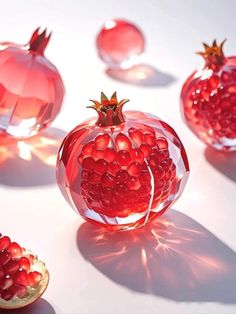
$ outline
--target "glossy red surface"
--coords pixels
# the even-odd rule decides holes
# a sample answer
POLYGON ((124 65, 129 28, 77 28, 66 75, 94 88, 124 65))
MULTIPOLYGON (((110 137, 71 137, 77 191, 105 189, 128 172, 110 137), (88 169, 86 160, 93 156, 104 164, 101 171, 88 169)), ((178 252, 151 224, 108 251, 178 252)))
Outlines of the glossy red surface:
POLYGON ((219 62, 213 58, 214 54, 211 57, 205 56, 206 61, 204 67, 196 71, 188 78, 183 87, 181 95, 181 105, 185 121, 192 131, 203 141, 207 144, 219 150, 226 151, 232 151, 236 150, 236 57, 225 57, 222 52, 219 62))
POLYGON ((144 52, 144 43, 145 45, 144 37, 140 30, 133 24, 127 21, 122 20, 118 19, 114 19, 106 22, 99 33, 97 37, 97 47, 98 53, 102 60, 112 67, 127 67, 131 66, 137 57, 144 52))
MULTIPOLYGON (((117 125, 103 126, 98 125, 95 119, 91 119, 78 126, 65 138, 59 152, 57 170, 57 178, 60 189, 70 205, 86 219, 93 222, 102 224, 111 229, 130 229, 139 227, 162 213, 181 195, 187 179, 189 170, 187 157, 183 146, 175 132, 171 127, 159 119, 151 115, 135 111, 125 111, 125 121, 117 125)), ((106 104, 101 111, 107 110, 105 115, 109 115, 111 105, 106 104)))
POLYGON ((28 44, 24 45, 19 45, 12 43, 0 43, 0 132, 7 133, 15 137, 26 137, 34 135, 49 125, 55 118, 61 109, 64 93, 64 86, 60 74, 56 68, 44 55, 44 51, 50 37, 46 35, 46 31, 41 33, 37 29, 33 34, 28 44))
MULTIPOLYGON (((42 274, 36 271, 30 270, 32 263, 28 256, 24 256, 25 252, 25 249, 20 247, 16 242, 11 242, 10 238, 6 236, 2 236, 0 235, 0 300, 10 301, 13 297, 24 298, 27 293, 27 288, 37 286, 42 278, 42 274)), ((34 258, 33 254, 30 258, 34 258)))

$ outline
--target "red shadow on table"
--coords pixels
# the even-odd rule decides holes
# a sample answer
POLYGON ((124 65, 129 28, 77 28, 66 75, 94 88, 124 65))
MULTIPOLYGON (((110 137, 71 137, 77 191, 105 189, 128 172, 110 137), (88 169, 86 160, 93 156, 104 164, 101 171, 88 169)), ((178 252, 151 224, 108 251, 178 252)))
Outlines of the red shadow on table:
POLYGON ((0 184, 9 186, 20 187, 26 187, 54 184, 56 180, 55 177, 55 168, 58 150, 66 132, 56 128, 49 128, 38 135, 25 140, 16 140, 12 138, 1 135, 0 138, 0 184))
POLYGON ((209 147, 208 146, 205 150, 205 157, 208 162, 215 168, 230 179, 235 182, 236 182, 236 152, 232 152, 226 153, 220 152, 209 147))
POLYGON ((15 310, 0 310, 0 313, 3 314, 56 314, 56 313, 53 307, 45 300, 41 298, 42 299, 40 299, 34 303, 33 304, 21 309, 15 310))
POLYGON ((201 225, 189 217, 171 209, 166 215, 138 230, 118 233, 109 233, 88 223, 84 223, 80 228, 77 235, 78 247, 85 259, 86 259, 105 275, 115 282, 135 291, 159 296, 181 302, 211 302, 236 303, 236 253, 219 239, 201 225))
POLYGON ((149 65, 145 64, 138 64, 140 65, 136 65, 129 69, 117 69, 109 68, 106 70, 106 74, 113 79, 117 80, 121 82, 139 86, 148 87, 166 86, 171 84, 172 83, 176 80, 172 75, 159 71, 153 67, 149 65))

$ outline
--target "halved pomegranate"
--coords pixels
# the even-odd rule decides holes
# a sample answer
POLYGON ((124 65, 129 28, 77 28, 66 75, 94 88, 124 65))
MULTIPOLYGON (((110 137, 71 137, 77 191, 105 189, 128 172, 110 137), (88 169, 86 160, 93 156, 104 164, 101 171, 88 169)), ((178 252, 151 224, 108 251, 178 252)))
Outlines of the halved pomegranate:
POLYGON ((0 233, 0 309, 16 309, 24 307, 36 301, 44 292, 48 286, 49 278, 49 274, 45 264, 29 251, 22 247, 17 242, 12 242, 8 236, 3 236, 0 233))

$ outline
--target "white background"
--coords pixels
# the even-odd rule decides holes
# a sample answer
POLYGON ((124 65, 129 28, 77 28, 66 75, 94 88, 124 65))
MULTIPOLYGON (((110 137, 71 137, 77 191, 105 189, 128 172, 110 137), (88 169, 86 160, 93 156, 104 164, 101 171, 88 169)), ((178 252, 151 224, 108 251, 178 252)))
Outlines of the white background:
POLYGON ((54 140, 48 141, 46 148, 38 147, 32 151, 32 161, 23 160, 30 157, 30 143, 26 144, 28 152, 19 157, 15 147, 6 147, 11 156, 0 165, 0 230, 36 253, 46 262, 51 275, 50 285, 40 301, 27 309, 16 312, 33 314, 118 313, 236 313, 236 230, 235 209, 236 156, 232 154, 224 155, 206 148, 188 129, 181 120, 179 108, 179 95, 182 84, 186 78, 203 60, 193 52, 200 50, 202 41, 211 42, 215 37, 220 41, 226 38, 225 53, 229 55, 236 54, 235 19, 236 1, 223 1, 119 0, 82 1, 62 0, 1 1, 0 28, 0 39, 24 43, 28 40, 32 31, 38 26, 47 27, 54 32, 45 55, 59 68, 67 90, 63 109, 52 126, 67 132, 84 119, 94 114, 86 108, 89 99, 98 99, 102 89, 109 97, 116 89, 120 98, 130 98, 130 102, 126 107, 148 111, 158 115, 174 127, 184 143, 190 161, 191 173, 187 186, 181 198, 161 221, 168 228, 162 239, 167 245, 157 247, 156 233, 160 233, 156 224, 134 234, 126 233, 93 238, 98 229, 87 224, 67 205, 55 183, 54 168, 44 163, 46 156, 48 164, 54 159, 57 148, 54 140), (121 17, 129 19, 139 25, 145 34, 147 43, 144 63, 157 69, 152 78, 145 81, 122 82, 111 78, 105 72, 106 66, 98 59, 94 43, 96 34, 103 22, 112 17, 121 17))

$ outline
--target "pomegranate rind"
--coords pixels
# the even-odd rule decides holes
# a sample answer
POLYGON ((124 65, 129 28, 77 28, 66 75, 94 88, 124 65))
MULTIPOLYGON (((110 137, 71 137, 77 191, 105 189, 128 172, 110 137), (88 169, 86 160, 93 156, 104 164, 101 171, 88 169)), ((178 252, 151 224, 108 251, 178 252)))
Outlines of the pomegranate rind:
MULTIPOLYGON (((45 263, 37 259, 35 255, 35 260, 30 270, 33 271, 37 271, 41 273, 42 274, 42 278, 36 287, 27 287, 27 294, 25 297, 21 298, 14 296, 11 300, 7 301, 1 298, 0 299, 0 309, 4 309, 9 310, 22 308, 27 306, 33 303, 40 298, 47 288, 49 281, 49 273, 46 267, 45 263)), ((23 256, 26 256, 32 254, 30 251, 26 251, 23 256)))

